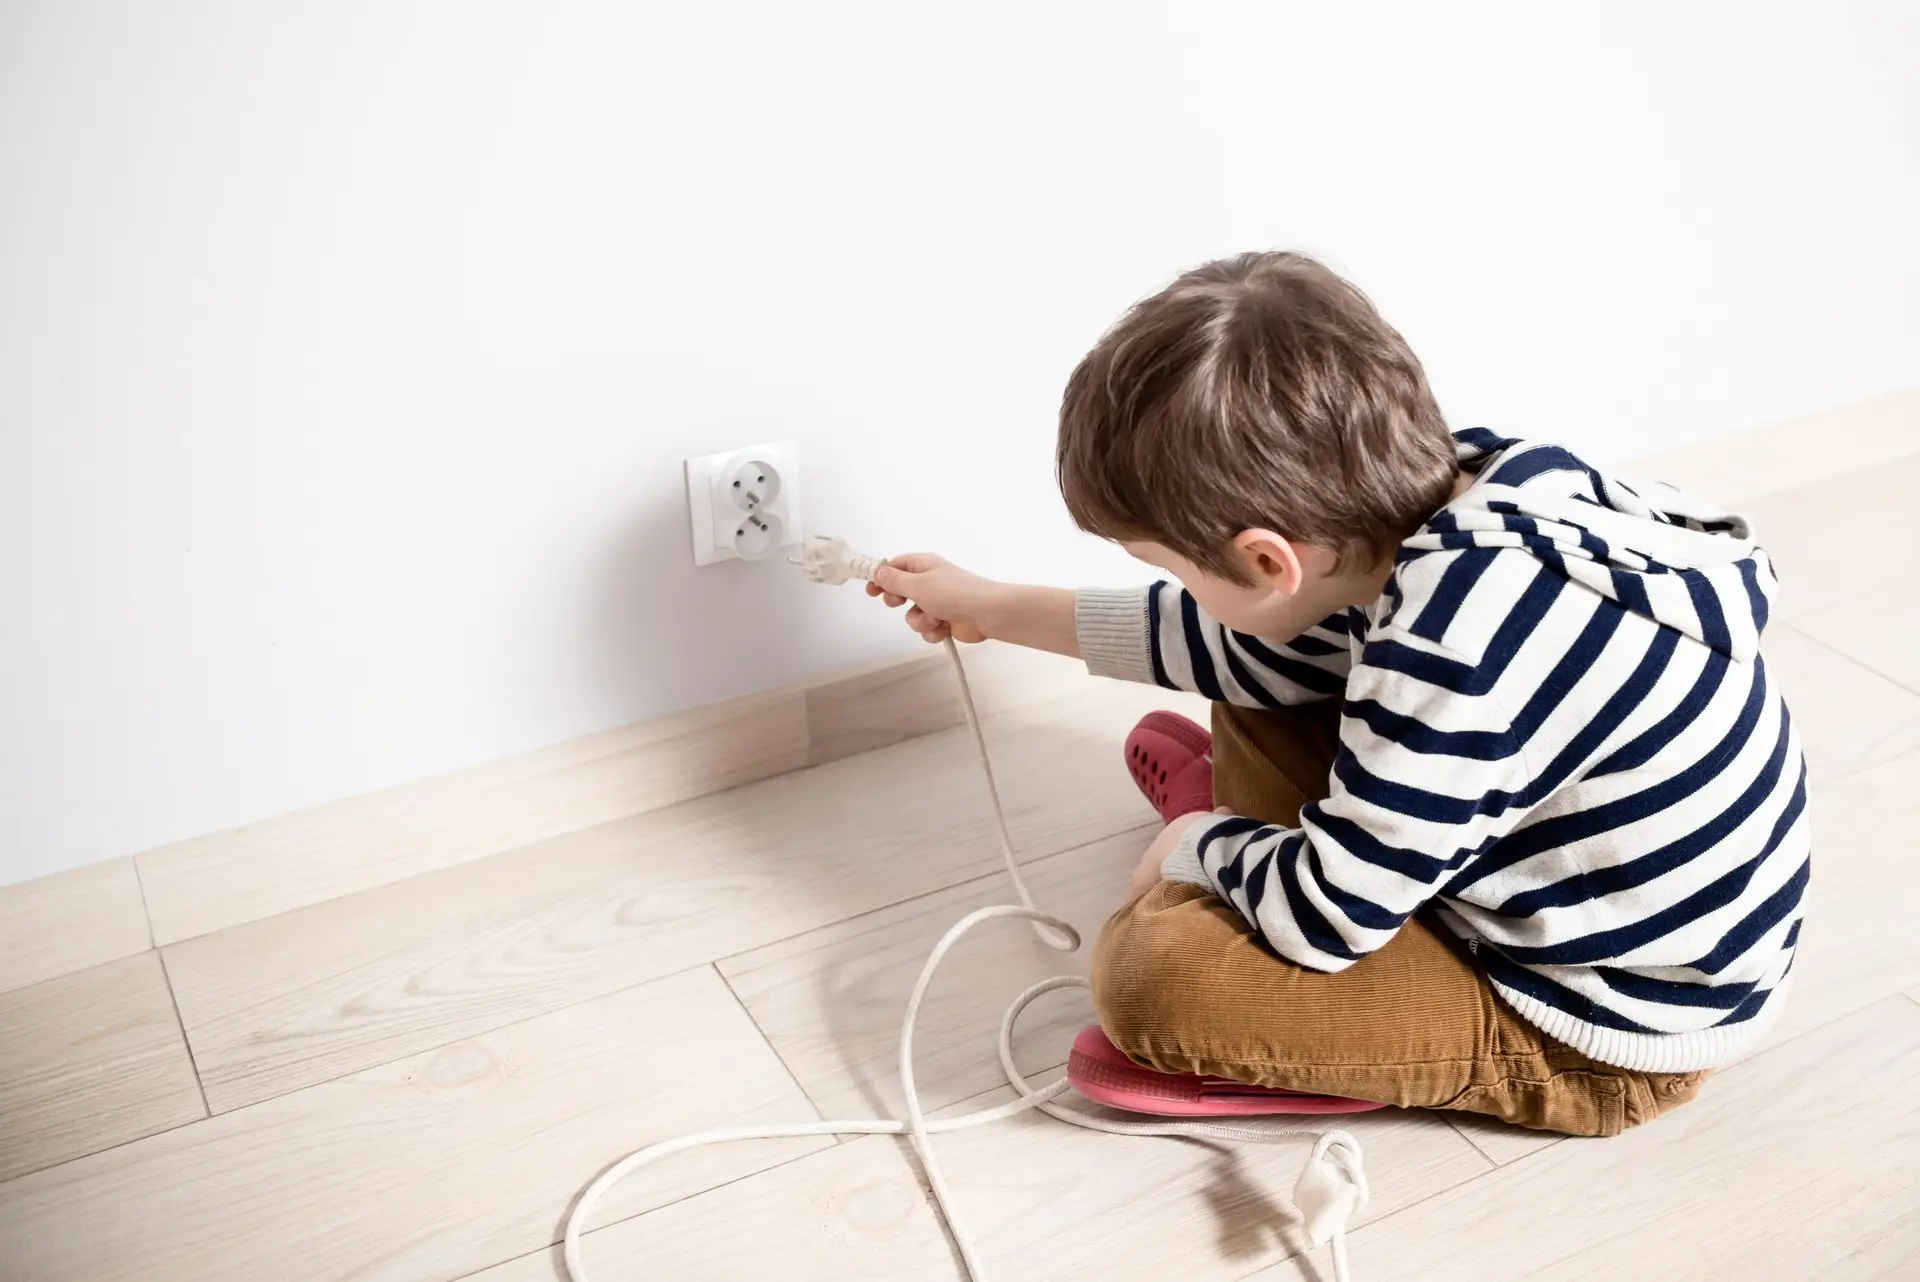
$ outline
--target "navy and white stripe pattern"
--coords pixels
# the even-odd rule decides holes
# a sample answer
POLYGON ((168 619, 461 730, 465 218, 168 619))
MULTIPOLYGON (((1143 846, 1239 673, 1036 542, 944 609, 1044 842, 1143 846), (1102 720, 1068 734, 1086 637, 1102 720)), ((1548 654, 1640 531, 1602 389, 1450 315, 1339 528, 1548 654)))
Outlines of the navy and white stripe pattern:
POLYGON ((1643 1071, 1690 1071, 1728 1062, 1765 1031, 1794 957, 1810 863, 1805 770, 1798 736, 1758 649, 1775 579, 1743 521, 1658 485, 1637 490, 1553 446, 1521 443, 1476 430, 1456 438, 1474 484, 1403 545, 1384 596, 1285 643, 1239 635, 1204 616, 1187 593, 1167 584, 1130 592, 1081 595, 1082 645, 1092 668, 1257 708, 1343 697, 1342 739, 1327 800, 1308 805, 1296 830, 1231 816, 1195 826, 1164 872, 1208 886, 1234 905, 1284 958, 1318 970, 1337 971, 1384 945, 1412 912, 1435 900, 1439 919, 1468 942, 1503 997, 1541 1030, 1600 1061, 1643 1071))

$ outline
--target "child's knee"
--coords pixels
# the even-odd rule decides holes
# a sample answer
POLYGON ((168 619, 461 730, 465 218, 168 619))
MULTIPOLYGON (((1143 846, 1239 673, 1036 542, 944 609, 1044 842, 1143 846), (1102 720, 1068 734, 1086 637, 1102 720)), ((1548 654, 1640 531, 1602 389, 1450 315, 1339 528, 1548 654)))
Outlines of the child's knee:
POLYGON ((1115 1045, 1133 1055, 1137 1044, 1168 1036, 1204 1017, 1206 1006, 1219 995, 1214 977, 1220 950, 1241 938, 1241 932, 1224 925, 1215 907, 1224 907, 1203 888, 1183 883, 1161 882, 1114 915, 1104 926, 1095 947, 1091 970, 1093 997, 1101 1025, 1115 1045))

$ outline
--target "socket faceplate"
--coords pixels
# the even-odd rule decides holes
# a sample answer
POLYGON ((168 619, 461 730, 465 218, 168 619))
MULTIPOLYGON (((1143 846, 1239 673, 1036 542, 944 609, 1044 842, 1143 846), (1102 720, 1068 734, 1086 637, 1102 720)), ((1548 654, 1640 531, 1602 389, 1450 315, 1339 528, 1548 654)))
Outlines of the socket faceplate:
POLYGON ((783 547, 800 543, 802 536, 797 442, 785 440, 688 459, 685 463, 694 564, 701 566, 741 558, 739 548, 751 551, 753 559, 763 559, 783 547), (765 474, 757 470, 742 472, 749 463, 763 463, 773 470, 769 486, 758 492, 751 489, 752 476, 765 474), (757 514, 778 535, 769 542, 762 526, 751 525, 748 518, 757 514), (751 500, 749 494, 762 498, 758 503, 751 500), (746 488, 733 484, 745 480, 746 488))

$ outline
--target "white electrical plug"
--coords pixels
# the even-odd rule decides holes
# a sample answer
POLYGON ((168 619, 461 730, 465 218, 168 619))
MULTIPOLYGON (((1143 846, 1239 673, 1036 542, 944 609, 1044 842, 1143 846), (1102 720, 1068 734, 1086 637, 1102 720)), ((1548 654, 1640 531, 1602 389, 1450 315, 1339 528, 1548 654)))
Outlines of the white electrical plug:
POLYGON ((1295 1206, 1300 1215, 1302 1231, 1310 1244, 1317 1247, 1344 1232, 1351 1216, 1366 1206, 1371 1197, 1357 1143, 1342 1131, 1329 1131, 1320 1137, 1301 1171, 1292 1195, 1295 1206))
POLYGON ((872 582, 880 569, 886 564, 885 560, 851 551, 844 540, 834 536, 816 535, 807 539, 800 554, 789 559, 791 563, 801 568, 812 582, 828 585, 837 585, 853 580, 872 582))

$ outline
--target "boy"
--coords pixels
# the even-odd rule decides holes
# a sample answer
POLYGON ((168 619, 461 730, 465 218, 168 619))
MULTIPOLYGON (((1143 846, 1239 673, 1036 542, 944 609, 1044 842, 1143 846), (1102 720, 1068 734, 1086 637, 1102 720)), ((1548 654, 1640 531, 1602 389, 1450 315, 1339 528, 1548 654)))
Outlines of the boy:
POLYGON ((1555 447, 1447 429, 1412 351, 1353 286, 1300 254, 1255 254, 1205 265, 1133 308, 1073 371, 1060 413, 1058 480, 1075 521, 1179 580, 1140 590, 1075 592, 991 583, 929 555, 896 559, 877 585, 928 640, 993 638, 1082 657, 1094 673, 1195 691, 1214 701, 1213 733, 1165 713, 1151 715, 1128 741, 1129 767, 1169 822, 1145 854, 1129 903, 1106 924, 1093 957, 1095 1004, 1108 1037, 1140 1065, 1282 1089, 1470 1111, 1565 1134, 1611 1135, 1690 1100, 1706 1072, 1744 1053, 1776 1018, 1799 931, 1809 847, 1801 745, 1757 650, 1775 578, 1743 521, 1658 486, 1637 490, 1555 447))

